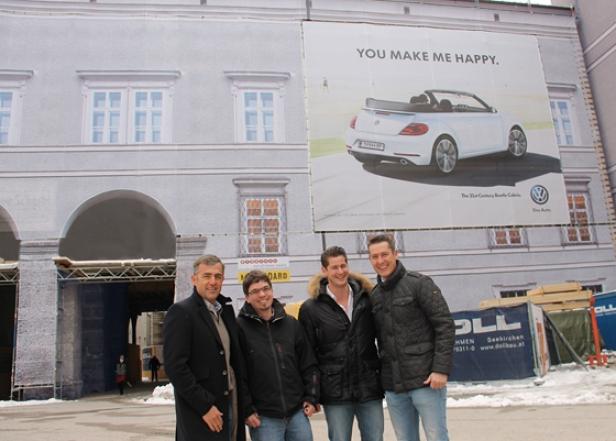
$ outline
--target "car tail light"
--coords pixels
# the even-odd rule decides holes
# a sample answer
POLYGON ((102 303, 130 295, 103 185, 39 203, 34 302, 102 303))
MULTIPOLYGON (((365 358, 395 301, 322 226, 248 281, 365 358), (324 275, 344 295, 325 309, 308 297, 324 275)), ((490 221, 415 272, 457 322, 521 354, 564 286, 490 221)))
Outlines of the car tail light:
POLYGON ((350 127, 354 129, 355 129, 357 118, 357 116, 355 116, 351 119, 350 123, 350 127))
POLYGON ((415 136, 422 135, 428 132, 430 130, 429 129, 428 125, 421 123, 412 123, 408 125, 398 134, 403 135, 408 135, 415 136))

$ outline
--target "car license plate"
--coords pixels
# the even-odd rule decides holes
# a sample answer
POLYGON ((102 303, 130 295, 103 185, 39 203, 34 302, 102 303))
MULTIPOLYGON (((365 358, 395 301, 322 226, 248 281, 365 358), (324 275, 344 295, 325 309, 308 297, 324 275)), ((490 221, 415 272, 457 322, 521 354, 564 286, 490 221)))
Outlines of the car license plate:
POLYGON ((359 147, 360 148, 383 151, 384 149, 384 143, 378 142, 360 140, 358 145, 359 147))

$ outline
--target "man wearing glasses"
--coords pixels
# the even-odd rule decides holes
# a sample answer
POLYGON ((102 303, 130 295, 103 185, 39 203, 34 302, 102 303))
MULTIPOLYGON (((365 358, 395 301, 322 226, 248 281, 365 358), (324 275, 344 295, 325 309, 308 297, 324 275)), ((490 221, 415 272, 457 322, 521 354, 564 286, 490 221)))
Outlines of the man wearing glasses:
POLYGON ((243 282, 243 291, 247 299, 237 318, 240 332, 240 343, 247 367, 247 393, 242 395, 243 408, 252 441, 312 441, 312 433, 308 418, 316 412, 318 397, 318 374, 316 361, 311 348, 298 321, 285 313, 283 306, 274 298, 271 281, 265 273, 256 270, 248 273, 243 282))
POLYGON ((218 256, 206 255, 197 259, 193 265, 192 283, 194 288, 191 296, 172 305, 167 312, 164 325, 164 356, 166 371, 174 387, 176 414, 176 441, 214 440, 219 441, 243 441, 245 437, 243 418, 238 412, 237 396, 240 392, 237 387, 243 383, 242 360, 234 311, 230 299, 220 294, 224 278, 224 265, 218 256))

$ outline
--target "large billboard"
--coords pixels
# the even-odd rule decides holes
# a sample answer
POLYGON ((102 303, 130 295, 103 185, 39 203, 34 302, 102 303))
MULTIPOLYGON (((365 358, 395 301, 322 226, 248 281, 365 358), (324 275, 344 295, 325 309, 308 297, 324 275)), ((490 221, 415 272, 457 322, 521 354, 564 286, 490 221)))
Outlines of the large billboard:
POLYGON ((532 36, 363 24, 307 22, 303 25, 311 165, 311 180, 315 231, 340 231, 569 223, 561 163, 555 137, 537 39, 532 36))

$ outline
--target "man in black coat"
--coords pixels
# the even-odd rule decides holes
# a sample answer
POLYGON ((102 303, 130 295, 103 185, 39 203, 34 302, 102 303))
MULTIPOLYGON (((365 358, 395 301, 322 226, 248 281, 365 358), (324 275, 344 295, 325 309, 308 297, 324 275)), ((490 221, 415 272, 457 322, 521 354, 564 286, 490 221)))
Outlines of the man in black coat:
POLYGON ((174 387, 176 415, 176 441, 244 441, 245 435, 241 407, 238 403, 238 387, 241 383, 243 361, 239 347, 238 333, 231 300, 220 294, 224 278, 224 264, 217 256, 207 255, 199 258, 193 264, 194 272, 191 279, 194 289, 191 296, 172 305, 167 312, 164 325, 164 357, 167 375, 174 387))
POLYGON ((446 420, 446 385, 451 368, 455 333, 455 326, 447 304, 438 287, 431 278, 416 272, 408 271, 398 259, 392 236, 381 234, 370 239, 368 248, 370 261, 377 275, 377 284, 370 296, 377 330, 379 349, 382 360, 381 377, 389 413, 398 440, 419 440, 419 418, 423 426, 427 441, 449 441, 446 420))
POLYGON ((376 334, 369 296, 373 284, 363 275, 350 272, 345 249, 334 245, 321 254, 321 273, 312 278, 308 287, 310 298, 301 305, 299 319, 317 356, 321 378, 321 392, 320 401, 323 405, 328 427, 329 441, 351 441, 353 419, 357 419, 362 441, 382 441, 384 426, 382 391, 380 383, 380 364, 375 342, 376 334))
POLYGON ((316 363, 311 347, 306 340, 301 326, 296 319, 286 314, 281 304, 274 298, 271 282, 268 276, 261 271, 253 270, 247 274, 243 282, 243 289, 246 296, 246 301, 237 319, 240 330, 240 343, 246 360, 248 387, 243 389, 246 393, 243 400, 246 422, 250 428, 251 440, 256 441, 313 441, 309 418, 316 410, 318 395, 318 375, 316 363))

